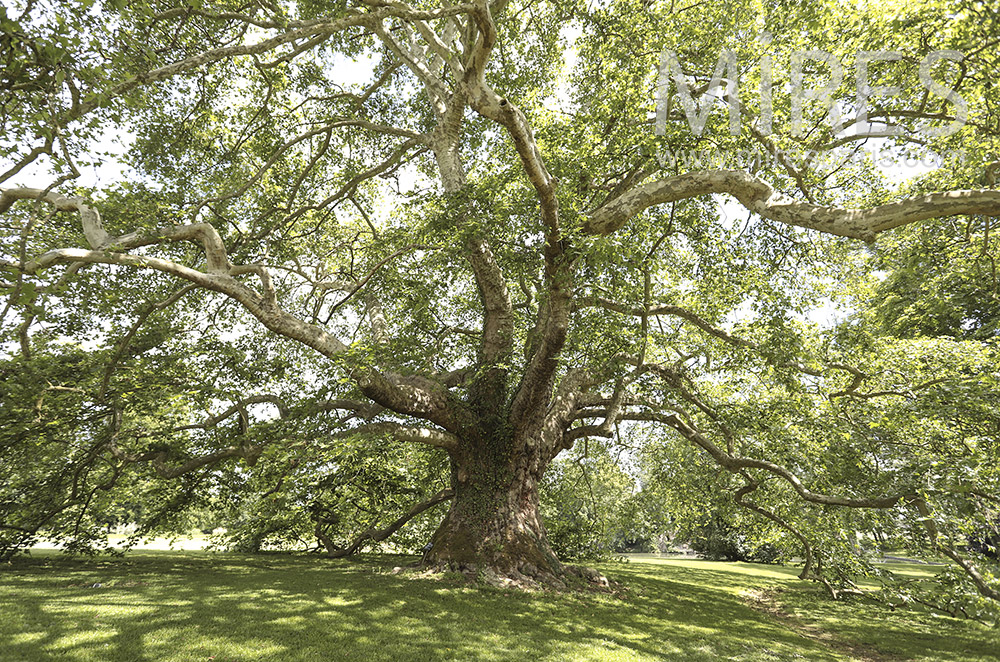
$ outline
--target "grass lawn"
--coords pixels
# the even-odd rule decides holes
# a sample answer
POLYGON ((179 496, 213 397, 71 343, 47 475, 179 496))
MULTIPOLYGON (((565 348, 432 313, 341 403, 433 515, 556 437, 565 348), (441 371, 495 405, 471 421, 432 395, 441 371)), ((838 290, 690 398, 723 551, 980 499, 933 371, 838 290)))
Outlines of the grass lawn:
POLYGON ((650 560, 601 567, 631 589, 625 599, 595 594, 526 593, 464 586, 454 580, 390 573, 400 559, 373 557, 357 562, 278 556, 253 557, 186 551, 140 551, 121 559, 67 559, 54 553, 39 553, 0 568, 0 661, 58 661, 243 662, 460 660, 601 661, 607 660, 756 661, 935 660, 945 662, 1000 660, 1000 634, 981 625, 923 614, 889 613, 862 605, 829 602, 817 587, 795 580, 793 569, 689 560, 650 560))

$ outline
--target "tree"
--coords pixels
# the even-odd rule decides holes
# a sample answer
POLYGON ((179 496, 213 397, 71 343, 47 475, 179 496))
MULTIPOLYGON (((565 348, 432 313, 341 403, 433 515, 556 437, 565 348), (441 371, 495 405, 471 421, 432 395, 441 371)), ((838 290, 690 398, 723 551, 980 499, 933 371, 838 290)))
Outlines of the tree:
POLYGON ((629 551, 652 551, 651 536, 656 533, 655 524, 649 522, 636 497, 636 484, 615 456, 614 449, 594 440, 555 460, 546 472, 541 488, 541 509, 549 540, 560 558, 585 560, 606 559, 617 553, 629 551))
MULTIPOLYGON (((10 234, 4 241, 5 333, 26 361, 42 337, 70 329, 131 328, 158 314, 211 333, 205 342, 178 334, 170 342, 194 362, 177 395, 209 416, 168 428, 164 447, 144 447, 145 434, 118 393, 104 394, 106 452, 131 463, 153 462, 162 476, 186 476, 229 458, 257 459, 265 447, 309 436, 385 438, 439 448, 448 455, 454 498, 425 558, 433 565, 474 565, 520 581, 528 567, 539 581, 558 584, 564 570, 549 545, 539 511, 539 482, 556 456, 586 437, 610 439, 639 421, 687 441, 744 482, 736 495, 809 548, 809 537, 747 495, 772 489, 824 508, 913 512, 935 543, 946 539, 922 487, 897 470, 891 478, 848 469, 850 448, 823 456, 823 436, 849 424, 836 405, 888 376, 853 365, 846 353, 795 317, 822 299, 822 283, 849 278, 837 269, 893 228, 959 215, 997 213, 1000 191, 955 185, 900 200, 870 162, 853 160, 864 135, 841 136, 827 125, 825 108, 807 107, 805 135, 768 135, 761 124, 764 103, 740 99, 753 127, 731 136, 718 107, 705 133, 691 131, 672 91, 662 136, 653 131, 658 54, 670 49, 682 58, 693 87, 704 92, 717 55, 726 48, 747 64, 821 48, 850 61, 856 49, 894 48, 905 54, 879 71, 902 92, 868 112, 899 131, 894 143, 934 152, 996 144, 995 55, 987 44, 997 21, 974 3, 925 2, 892 17, 881 10, 783 2, 762 11, 754 2, 713 5, 616 1, 604 6, 535 2, 406 3, 401 1, 124 3, 77 0, 55 10, 25 2, 4 14, 4 183, 43 165, 55 179, 45 186, 7 185, 0 200, 10 234), (101 133, 133 131, 125 157, 135 176, 98 196, 69 188, 101 133), (953 125, 952 103, 907 82, 926 53, 946 47, 967 52, 957 79, 945 60, 933 71, 967 99, 969 122, 957 133, 925 138, 920 129, 953 125), (767 168, 689 168, 675 156, 710 145, 731 154, 753 148, 770 155, 767 168), (720 195, 734 199, 750 214, 746 223, 721 223, 720 195), (829 156, 829 163, 788 157, 793 146, 829 156), (90 302, 89 315, 63 310, 71 300, 90 302), (570 38, 579 57, 571 71, 563 67, 570 38), (189 293, 191 310, 175 314, 172 306, 189 293), (324 421, 305 434, 302 421, 324 421), (207 375, 200 365, 227 366, 207 375)), ((998 589, 947 541, 941 547, 994 598, 998 589)), ((774 110, 783 126, 792 111, 787 89, 774 85, 774 110)), ((748 82, 766 77, 760 66, 746 64, 748 82)), ((947 371, 941 383, 965 383, 947 371)))

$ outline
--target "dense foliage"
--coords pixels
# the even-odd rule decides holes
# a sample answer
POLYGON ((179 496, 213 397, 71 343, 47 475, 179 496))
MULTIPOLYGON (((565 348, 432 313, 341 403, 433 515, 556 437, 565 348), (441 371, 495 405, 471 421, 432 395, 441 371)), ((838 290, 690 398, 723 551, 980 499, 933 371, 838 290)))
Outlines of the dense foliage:
MULTIPOLYGON (((107 525, 129 521, 146 533, 220 524, 227 544, 246 551, 300 545, 346 554, 400 530, 396 549, 426 550, 426 562, 511 581, 562 584, 559 558, 654 546, 663 533, 739 542, 739 553, 802 560, 803 574, 841 595, 888 550, 941 556, 953 566, 940 584, 950 597, 919 600, 985 619, 1000 597, 1000 569, 981 542, 995 534, 1000 504, 1000 454, 996 155, 1000 145, 997 13, 975 0, 878 3, 847 8, 832 2, 485 2, 185 2, 13 2, 2 10, 0 310, 2 397, 0 404, 0 555, 8 557, 44 534, 83 550, 102 544, 107 525), (810 101, 797 128, 795 53, 820 51, 856 70, 860 51, 890 50, 899 55, 869 61, 875 135, 830 122, 826 107, 810 101), (712 104, 703 133, 691 128, 680 85, 658 70, 663 52, 680 59, 682 79, 704 102, 721 52, 739 62, 741 126, 731 133, 727 106, 712 104), (919 83, 923 60, 934 80, 961 95, 962 104, 919 83), (96 184, 84 176, 113 159, 122 172, 96 184), (907 169, 915 157, 950 157, 938 168, 907 169), (772 121, 758 89, 770 76, 772 121), (947 49, 962 60, 926 58, 947 49)), ((854 76, 846 75, 831 93, 844 117, 859 112, 854 76)), ((800 73, 820 81, 833 72, 814 57, 800 73)), ((891 584, 894 599, 916 600, 911 589, 891 584)))

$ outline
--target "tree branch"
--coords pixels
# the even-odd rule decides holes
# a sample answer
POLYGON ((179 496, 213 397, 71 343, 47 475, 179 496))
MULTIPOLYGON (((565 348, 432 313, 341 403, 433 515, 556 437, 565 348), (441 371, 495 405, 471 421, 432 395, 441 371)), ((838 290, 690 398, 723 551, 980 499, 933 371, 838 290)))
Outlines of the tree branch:
POLYGON ((950 191, 918 196, 868 209, 847 209, 791 200, 779 195, 765 182, 742 171, 712 170, 685 174, 644 184, 620 196, 592 213, 583 228, 589 234, 608 234, 618 229, 634 215, 652 206, 710 194, 730 194, 749 210, 765 218, 793 226, 808 228, 831 234, 870 241, 880 232, 925 219, 962 214, 1000 214, 1000 191, 986 189, 950 191))
POLYGON ((457 449, 459 442, 459 437, 444 431, 405 425, 393 422, 377 422, 360 426, 336 433, 333 437, 348 437, 354 435, 388 436, 397 441, 404 442, 420 443, 449 450, 457 449))
MULTIPOLYGON (((79 198, 67 198, 57 194, 40 192, 36 189, 7 189, 0 192, 0 214, 18 199, 42 198, 57 208, 79 212, 88 241, 95 250, 73 249, 55 249, 27 262, 7 264, 27 273, 33 273, 57 264, 76 263, 109 264, 152 269, 186 280, 200 287, 221 293, 238 302, 270 330, 313 348, 330 358, 342 355, 348 348, 343 342, 320 327, 303 321, 282 309, 277 303, 269 273, 259 265, 231 265, 224 243, 214 227, 206 223, 161 228, 152 233, 138 232, 111 239, 103 229, 99 213, 79 198), (194 241, 201 244, 206 254, 207 267, 205 272, 165 259, 119 252, 123 250, 177 241, 194 241), (263 294, 257 293, 233 277, 246 272, 258 274, 263 286, 263 294)), ((352 366, 349 373, 366 396, 397 413, 414 416, 437 423, 446 429, 455 430, 459 426, 458 417, 444 387, 431 379, 382 374, 370 365, 352 366)))
POLYGON ((448 488, 439 492, 427 500, 414 505, 403 515, 386 527, 381 529, 370 528, 359 535, 345 548, 337 549, 332 547, 329 540, 322 541, 328 550, 327 556, 331 558, 341 558, 353 555, 366 543, 380 542, 388 538, 415 517, 441 503, 454 497, 454 490, 448 488))

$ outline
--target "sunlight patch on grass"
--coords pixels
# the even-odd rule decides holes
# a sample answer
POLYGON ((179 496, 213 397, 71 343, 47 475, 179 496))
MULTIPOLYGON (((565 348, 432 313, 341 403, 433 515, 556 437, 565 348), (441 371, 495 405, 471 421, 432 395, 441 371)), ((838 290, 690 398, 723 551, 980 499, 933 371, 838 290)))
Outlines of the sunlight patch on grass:
POLYGON ((829 602, 814 586, 795 579, 796 568, 716 563, 687 559, 662 559, 601 566, 601 570, 629 587, 625 598, 583 593, 526 593, 468 586, 415 573, 392 574, 386 569, 406 561, 371 557, 361 562, 324 560, 311 557, 249 557, 192 552, 140 552, 119 560, 70 560, 55 556, 17 560, 0 579, 0 640, 8 642, 0 658, 28 662, 57 659, 72 662, 185 662, 214 658, 214 662, 410 661, 557 662, 584 660, 644 662, 738 660, 742 662, 846 662, 853 657, 822 642, 807 639, 789 625, 748 605, 744 591, 765 588, 781 592, 795 618, 861 641, 887 642, 905 651, 915 648, 899 628, 907 625, 922 648, 922 662, 983 662, 987 645, 999 643, 972 624, 949 620, 950 641, 927 642, 926 637, 943 623, 916 614, 896 614, 883 631, 874 615, 856 616, 857 606, 829 602))

